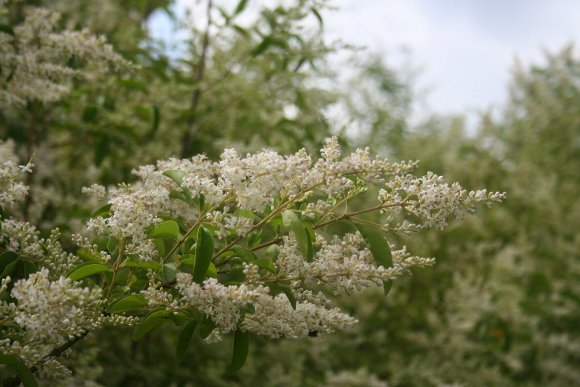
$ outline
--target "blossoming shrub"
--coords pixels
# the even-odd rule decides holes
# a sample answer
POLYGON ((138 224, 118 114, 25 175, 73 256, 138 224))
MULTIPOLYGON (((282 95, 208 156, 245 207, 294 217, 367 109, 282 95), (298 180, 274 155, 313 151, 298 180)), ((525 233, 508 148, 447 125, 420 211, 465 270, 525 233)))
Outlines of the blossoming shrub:
POLYGON ((193 336, 213 342, 230 333, 235 337, 230 372, 240 369, 246 358, 252 335, 295 338, 329 333, 356 324, 356 319, 333 305, 327 295, 355 293, 368 287, 382 286, 387 294, 392 281, 414 268, 432 265, 435 259, 410 256, 404 247, 387 242, 387 233, 409 233, 429 227, 445 228, 448 217, 460 218, 480 204, 491 205, 501 201, 505 194, 480 191, 468 192, 455 183, 450 186, 432 172, 420 178, 412 175, 416 162, 392 163, 383 158, 371 158, 367 149, 343 156, 336 138, 329 138, 316 162, 304 149, 288 157, 269 150, 241 157, 233 148, 225 151, 215 163, 200 155, 186 160, 170 159, 136 169, 137 182, 109 188, 95 185, 85 190, 106 202, 87 222, 85 231, 74 236, 77 249, 74 254, 65 252, 58 242, 58 229, 45 239, 29 224, 16 219, 10 213, 11 204, 26 193, 17 178, 31 167, 15 168, 13 160, 2 163, 3 212, 1 223, 2 300, 0 305, 3 355, 0 360, 14 371, 23 382, 34 385, 33 373, 54 378, 69 373, 58 357, 84 336, 105 325, 132 325, 134 341, 167 324, 175 324, 182 330, 176 346, 176 358, 181 361, 193 336), (364 216, 380 212, 384 221, 378 224, 364 216))

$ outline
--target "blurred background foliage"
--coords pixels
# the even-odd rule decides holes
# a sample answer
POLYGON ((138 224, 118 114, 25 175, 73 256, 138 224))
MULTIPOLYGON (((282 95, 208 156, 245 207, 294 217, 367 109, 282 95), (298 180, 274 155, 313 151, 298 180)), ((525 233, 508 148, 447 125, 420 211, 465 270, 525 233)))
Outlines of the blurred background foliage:
POLYGON ((35 172, 30 179, 31 195, 23 210, 28 220, 47 230, 57 225, 65 231, 77 230, 96 207, 80 193, 83 186, 131 181, 131 168, 168 157, 188 157, 202 152, 215 159, 224 147, 237 147, 249 152, 267 146, 283 152, 317 148, 326 136, 339 133, 346 147, 367 146, 396 160, 419 159, 421 172, 433 171, 472 190, 482 187, 508 192, 508 201, 491 211, 484 211, 442 232, 424 232, 411 238, 392 236, 417 254, 437 257, 437 266, 396 283, 386 299, 380 292, 370 292, 341 301, 361 322, 355 330, 306 340, 270 342, 256 338, 247 364, 235 377, 224 374, 232 342, 192 345, 184 362, 177 365, 174 354, 178 331, 174 326, 134 343, 127 332, 112 329, 93 336, 80 356, 70 358, 76 385, 145 386, 175 385, 216 386, 420 386, 471 385, 566 386, 580 384, 580 177, 580 58, 572 46, 548 55, 542 66, 516 65, 510 87, 511 97, 499 114, 482 113, 476 128, 467 127, 464 117, 433 116, 423 122, 411 124, 411 115, 419 97, 414 94, 412 76, 388 67, 378 56, 362 51, 349 51, 359 59, 350 62, 346 78, 330 59, 338 52, 349 52, 348 45, 324 40, 325 1, 296 0, 249 13, 246 2, 197 2, 187 23, 172 13, 171 0, 102 0, 98 2, 50 0, 8 2, 7 13, 0 15, 1 26, 19 25, 27 7, 40 6, 61 12, 61 28, 87 29, 104 36, 135 67, 91 81, 77 82, 68 97, 52 105, 32 101, 20 109, 0 107, 0 139, 16 141, 23 161, 34 154, 35 172), (154 12, 165 12, 190 33, 179 54, 151 39, 146 22, 154 12))

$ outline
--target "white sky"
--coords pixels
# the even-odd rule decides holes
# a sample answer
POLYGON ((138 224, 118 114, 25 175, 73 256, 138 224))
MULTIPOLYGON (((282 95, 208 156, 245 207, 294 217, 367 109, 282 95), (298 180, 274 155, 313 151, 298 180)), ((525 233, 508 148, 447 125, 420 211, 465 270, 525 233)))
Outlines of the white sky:
MULTIPOLYGON (((525 64, 542 62, 543 50, 556 51, 565 45, 580 39, 580 0, 335 0, 331 3, 338 6, 339 10, 325 14, 326 36, 367 47, 372 51, 377 51, 387 56, 387 63, 401 63, 402 52, 410 52, 411 63, 420 70, 417 85, 419 90, 428 90, 426 102, 428 108, 437 113, 463 113, 482 109, 499 104, 506 98, 508 81, 516 56, 525 64)), ((155 29, 163 29, 158 20, 150 25, 155 29)), ((199 3, 192 0, 177 0, 181 4, 199 3)))
POLYGON ((387 57, 396 59, 402 48, 410 49, 412 62, 421 69, 418 81, 420 88, 428 88, 427 104, 433 111, 441 113, 463 112, 475 109, 484 109, 491 105, 500 103, 506 98, 508 81, 516 56, 525 64, 542 62, 543 50, 556 51, 569 43, 580 40, 580 0, 336 0, 340 10, 327 16, 328 33, 384 53, 387 57))

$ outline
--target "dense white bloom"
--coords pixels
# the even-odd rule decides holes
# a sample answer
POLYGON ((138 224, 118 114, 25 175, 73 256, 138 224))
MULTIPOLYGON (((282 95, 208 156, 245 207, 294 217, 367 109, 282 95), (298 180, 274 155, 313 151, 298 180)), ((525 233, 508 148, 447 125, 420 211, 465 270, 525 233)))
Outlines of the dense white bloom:
POLYGON ((485 204, 489 205, 500 202, 505 198, 505 194, 497 192, 489 193, 485 190, 473 191, 469 192, 456 183, 450 185, 444 182, 443 178, 429 171, 425 176, 416 179, 413 175, 395 176, 386 184, 387 189, 379 190, 379 200, 387 205, 396 204, 417 216, 425 227, 437 227, 443 230, 448 224, 448 219, 453 216, 457 219, 462 219, 464 212, 474 212, 474 207, 479 204, 485 204))
POLYGON ((43 9, 30 9, 23 23, 14 27, 13 34, 0 32, 0 71, 3 75, 0 79, 0 106, 20 106, 29 101, 38 100, 44 102, 55 102, 69 92, 71 80, 79 78, 90 78, 105 71, 111 66, 124 67, 128 65, 105 41, 103 37, 92 36, 87 30, 55 32, 59 19, 59 14, 43 9), (80 69, 68 66, 67 62, 74 59, 83 61, 87 64, 80 69))
POLYGON ((14 321, 20 326, 25 329, 28 337, 32 340, 46 340, 59 344, 66 342, 69 338, 79 335, 91 327, 99 313, 97 303, 101 298, 101 290, 96 288, 84 288, 74 284, 70 279, 62 277, 54 281, 49 280, 49 272, 46 268, 30 275, 27 279, 16 282, 11 292, 11 296, 17 301, 14 307, 14 321))
POLYGON ((24 199, 28 191, 28 186, 22 182, 25 173, 30 173, 33 167, 30 163, 24 166, 18 164, 18 159, 14 151, 14 144, 12 141, 0 142, 0 207, 5 208, 13 207, 15 203, 24 199))

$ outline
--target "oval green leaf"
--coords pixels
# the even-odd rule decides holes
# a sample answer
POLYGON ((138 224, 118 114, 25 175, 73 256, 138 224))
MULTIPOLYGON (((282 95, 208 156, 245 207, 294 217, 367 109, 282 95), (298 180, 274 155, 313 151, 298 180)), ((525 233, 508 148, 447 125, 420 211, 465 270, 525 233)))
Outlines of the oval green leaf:
POLYGON ((211 233, 203 227, 200 227, 197 234, 196 257, 193 275, 193 280, 198 283, 201 283, 206 276, 213 256, 214 246, 213 238, 211 233))
POLYGON ((137 341, 141 339, 145 334, 163 325, 170 321, 169 318, 171 312, 164 310, 159 310, 153 312, 150 314, 134 328, 132 336, 133 340, 137 341))
POLYGON ((110 313, 115 314, 142 309, 148 304, 143 295, 137 294, 133 294, 122 298, 113 303, 108 309, 110 313))
POLYGON ((37 387, 38 384, 33 374, 29 368, 17 357, 13 355, 0 354, 0 364, 5 364, 9 366, 14 369, 17 373, 19 377, 21 382, 24 387, 37 387))
POLYGON ((163 273, 164 279, 166 283, 173 283, 176 281, 176 277, 177 271, 176 264, 172 262, 168 263, 163 266, 163 273))
POLYGON ((112 204, 108 204, 96 210, 91 216, 91 218, 101 217, 105 218, 109 217, 112 204))
POLYGON ((2 273, 2 278, 10 274, 14 266, 16 261, 18 260, 19 256, 17 253, 11 251, 7 251, 1 254, 0 255, 0 273, 2 273), (7 271, 7 273, 6 274, 3 272, 7 271))
POLYGON ((130 261, 123 264, 122 267, 134 268, 143 269, 151 269, 155 271, 160 271, 162 266, 158 263, 153 261, 130 261))
POLYGON ((199 335, 201 339, 206 339, 216 327, 216 325, 209 317, 205 316, 200 325, 199 335))
POLYGON ((151 238, 170 239, 176 239, 179 235, 179 226, 175 221, 171 220, 167 220, 162 222, 155 227, 151 232, 151 238))
POLYGON ((179 185, 180 187, 184 177, 186 176, 186 172, 179 170, 171 170, 163 172, 163 175, 168 177, 172 180, 178 185, 179 185))
POLYGON ((242 332, 239 328, 235 333, 234 339, 233 352, 232 360, 230 369, 231 373, 234 373, 241 369, 245 362, 246 361, 249 349, 249 332, 242 332))
POLYGON ((84 278, 91 276, 95 274, 106 272, 112 272, 111 268, 105 264, 95 263, 91 263, 87 264, 84 264, 74 269, 68 276, 72 281, 77 281, 84 278))
POLYGON ((188 347, 190 343, 194 332, 197 325, 197 320, 192 320, 186 324, 183 328, 180 334, 177 345, 176 350, 176 358, 179 363, 183 362, 188 347))
POLYGON ((252 263, 257 266, 261 269, 264 269, 274 274, 276 274, 276 268, 274 264, 270 259, 264 258, 263 259, 259 259, 253 262, 252 263))
MULTIPOLYGON (((380 231, 377 230, 370 226, 362 224, 354 224, 363 237, 377 265, 387 268, 391 267, 393 263, 391 250, 388 242, 380 231)), ((389 291, 391 287, 391 281, 383 281, 384 289, 385 296, 389 291)))

